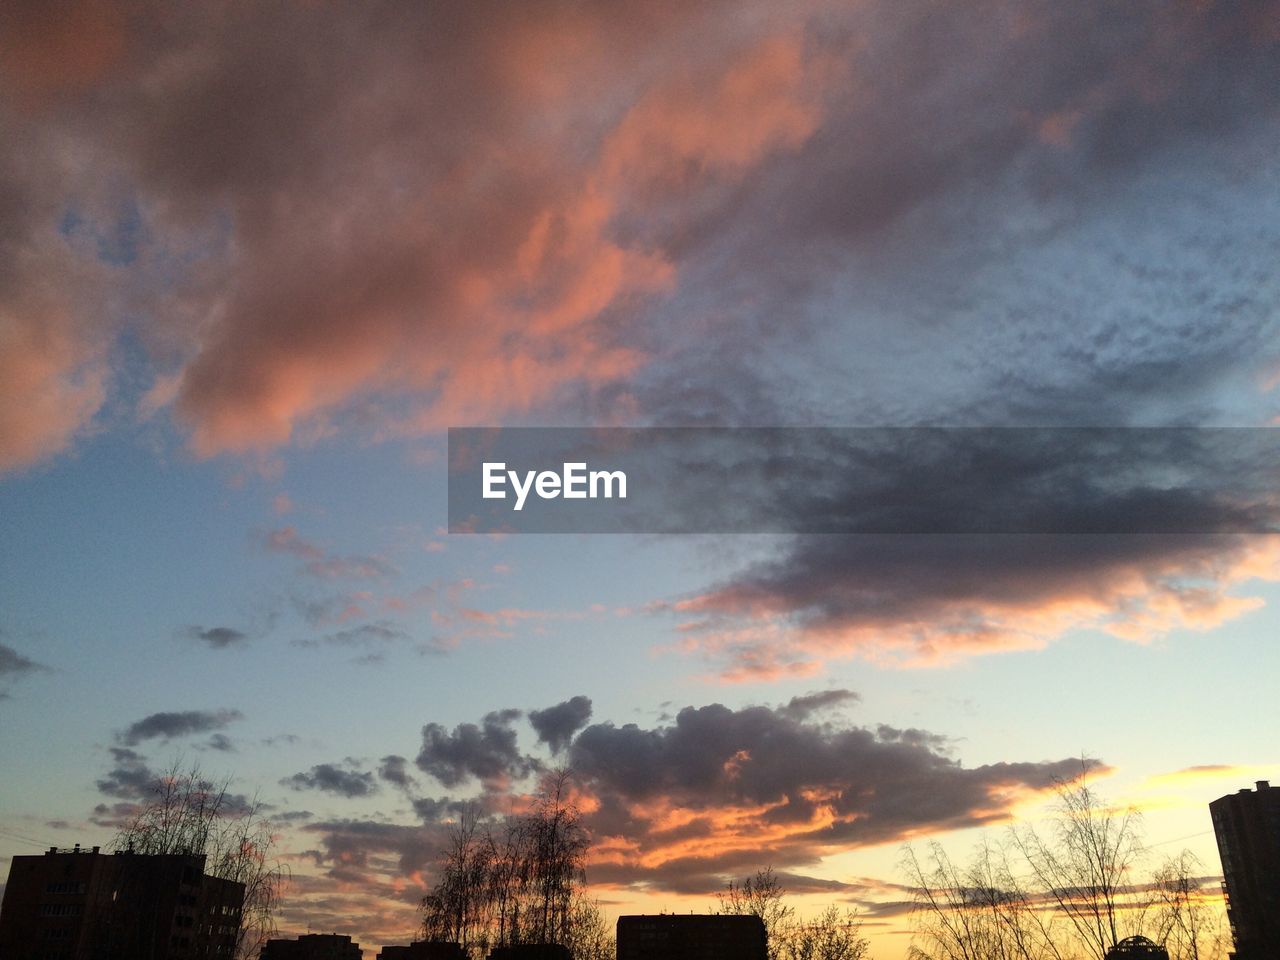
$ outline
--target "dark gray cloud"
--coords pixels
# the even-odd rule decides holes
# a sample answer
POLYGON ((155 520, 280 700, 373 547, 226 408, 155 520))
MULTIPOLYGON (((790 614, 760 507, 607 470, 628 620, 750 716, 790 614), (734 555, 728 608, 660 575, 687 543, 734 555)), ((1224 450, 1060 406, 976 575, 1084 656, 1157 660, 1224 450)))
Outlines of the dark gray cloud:
POLYGON ((0 643, 0 678, 4 678, 32 673, 48 669, 48 668, 26 657, 7 645, 0 643))
POLYGON ((589 697, 578 695, 556 705, 540 710, 531 710, 528 715, 529 722, 537 733, 539 741, 547 744, 556 755, 569 745, 575 733, 587 724, 592 713, 592 703, 589 697))
POLYGON ((190 626, 185 633, 186 637, 204 644, 214 649, 224 649, 246 646, 250 638, 244 632, 230 627, 220 626, 205 628, 198 626, 190 626))
POLYGON ((861 699, 860 695, 853 691, 845 689, 832 689, 794 697, 778 711, 786 717, 798 721, 806 721, 812 714, 821 712, 837 706, 858 703, 861 699))
POLYGON ((429 723, 422 728, 423 743, 416 760, 418 767, 447 787, 457 786, 474 777, 487 784, 503 784, 511 779, 523 777, 536 767, 536 762, 519 751, 516 732, 512 725, 522 714, 516 708, 487 713, 480 724, 467 723, 459 724, 450 732, 439 723, 429 723))
POLYGON ((207 748, 223 752, 235 752, 236 748, 234 743, 227 735, 220 733, 214 733, 205 744, 207 748))
POLYGON ((350 798, 370 796, 377 791, 377 786, 373 773, 357 769, 355 762, 349 758, 344 765, 326 764, 315 765, 308 771, 300 772, 281 780, 281 784, 296 790, 312 789, 319 790, 350 798))
POLYGON ((1280 525, 1274 445, 1263 430, 1215 429, 865 431, 868 437, 895 438, 881 447, 877 440, 849 458, 827 442, 825 432, 798 431, 783 464, 757 451, 748 461, 759 476, 736 501, 742 511, 756 512, 750 492, 758 490, 759 515, 779 517, 782 529, 801 528, 811 517, 835 530, 864 529, 866 534, 781 537, 701 595, 675 602, 686 643, 724 664, 727 676, 762 678, 809 669, 829 658, 871 652, 921 664, 988 652, 1041 646, 1073 628, 1098 628, 1126 638, 1150 638, 1180 627, 1211 627, 1251 608, 1233 595, 1239 583, 1274 570, 1272 537, 1257 534, 1280 525))
POLYGON ((593 724, 577 736, 570 751, 571 767, 597 788, 632 800, 667 795, 691 809, 714 810, 721 805, 783 803, 802 820, 812 812, 800 797, 811 788, 839 787, 834 809, 849 816, 841 831, 873 842, 916 818, 969 818, 984 807, 993 788, 1021 784, 1037 790, 1049 787, 1053 777, 1069 774, 1079 759, 1046 764, 998 764, 968 770, 940 749, 946 741, 903 736, 891 728, 834 727, 790 719, 785 708, 749 707, 737 710, 716 704, 680 710, 674 724, 646 730, 636 725, 593 724), (935 794, 927 803, 901 801, 927 790, 935 794), (874 786, 873 796, 862 788, 874 786))
POLYGON ((390 755, 382 757, 378 770, 378 777, 406 791, 416 787, 416 781, 408 771, 408 762, 405 757, 397 755, 390 755))
POLYGON ((909 534, 1030 534, 1265 533, 1280 529, 1280 492, 1275 489, 1280 460, 1270 428, 917 428, 825 429, 561 429, 478 428, 462 432, 450 472, 466 482, 450 496, 450 516, 472 531, 551 532, 909 534), (602 462, 627 473, 632 490, 625 503, 603 498, 579 507, 552 500, 515 515, 507 504, 481 498, 479 461, 464 452, 481 444, 495 460, 518 463, 602 462))
POLYGON ((1071 628, 1092 627, 1123 637, 1148 637, 1182 626, 1211 626, 1251 608, 1248 601, 1234 600, 1229 593, 1238 580, 1264 570, 1272 548, 1268 537, 1151 534, 1142 536, 961 535, 796 537, 787 539, 770 557, 746 565, 707 593, 683 604, 688 639, 701 637, 706 654, 730 661, 729 671, 759 666, 761 675, 797 663, 875 652, 918 664, 943 663, 958 657, 1042 645, 1071 628), (742 629, 768 621, 781 629, 757 634, 742 629))
POLYGON ((127 747, 110 747, 113 768, 104 776, 94 782, 98 792, 119 801, 111 805, 100 804, 95 807, 92 822, 102 826, 118 828, 130 822, 147 803, 153 800, 163 783, 170 778, 176 778, 183 787, 191 783, 220 797, 219 811, 223 816, 236 817, 250 813, 269 814, 275 810, 273 805, 230 790, 231 777, 207 776, 194 765, 183 769, 176 761, 166 768, 157 770, 150 767, 146 757, 127 747))
MULTIPOLYGON (((833 689, 796 697, 781 706, 732 708, 719 704, 679 709, 673 720, 650 725, 595 723, 582 728, 564 749, 575 792, 590 800, 585 821, 598 843, 617 839, 629 853, 591 865, 591 881, 643 886, 683 893, 709 893, 723 888, 724 878, 748 874, 766 863, 793 873, 806 890, 832 887, 804 879, 804 871, 834 851, 887 843, 921 834, 974 827, 1006 820, 1017 803, 1079 773, 1080 759, 995 762, 967 768, 955 755, 953 742, 944 734, 915 728, 849 723, 836 708, 859 701, 853 690, 833 689)), ((413 801, 415 813, 428 828, 437 829, 469 806, 482 816, 502 819, 509 799, 530 789, 521 776, 538 770, 517 752, 511 726, 519 711, 490 712, 480 725, 462 724, 450 734, 437 724, 425 727, 423 769, 449 786, 476 776, 490 787, 478 802, 420 796, 413 801)))
POLYGON ((888 842, 927 830, 942 831, 982 825, 1007 817, 1013 804, 1026 792, 1050 789, 1056 778, 1068 778, 1079 772, 1080 759, 986 764, 969 769, 952 756, 948 738, 925 731, 810 721, 789 706, 733 709, 716 704, 681 709, 673 723, 645 729, 637 725, 592 724, 576 736, 568 755, 573 771, 600 806, 590 819, 597 836, 622 835, 637 846, 639 857, 656 866, 641 869, 637 863, 601 866, 592 873, 594 880, 655 883, 666 889, 703 893, 721 886, 721 877, 757 867, 763 857, 780 868, 814 863, 831 850, 888 842), (682 826, 664 827, 659 809, 681 809, 682 826), (749 842, 754 831, 770 835, 765 852, 749 842))
POLYGON ((109 750, 115 765, 106 776, 96 781, 96 786, 99 792, 109 796, 131 801, 148 796, 159 777, 158 773, 150 769, 144 756, 130 749, 112 746, 109 750))
POLYGON ((9 694, 4 685, 9 681, 35 673, 47 671, 49 668, 21 654, 4 643, 0 642, 0 700, 8 698, 9 694))
POLYGON ((169 739, 207 732, 221 730, 233 722, 244 718, 239 710, 204 711, 200 710, 154 713, 132 724, 118 736, 119 741, 129 746, 134 746, 148 739, 159 738, 169 739))
MULTIPOLYGON (((382 854, 391 854, 397 858, 396 872, 401 876, 431 871, 438 863, 447 845, 446 828, 438 827, 400 825, 371 820, 357 820, 347 819, 309 823, 302 828, 304 832, 317 838, 320 848, 311 853, 318 866, 329 865, 329 877, 345 882, 365 885, 379 879, 379 872, 370 861, 382 854)), ((410 891, 408 895, 416 902, 422 894, 410 891)))
POLYGON ((136 820, 138 814, 142 808, 138 802, 120 801, 112 804, 100 803, 95 805, 89 818, 90 822, 102 828, 117 831, 127 827, 136 820))
POLYGON ((414 798, 413 803, 414 812, 424 823, 432 824, 450 820, 455 820, 466 811, 496 812, 496 807, 488 810, 484 797, 480 800, 459 800, 447 796, 436 798, 426 797, 414 798))

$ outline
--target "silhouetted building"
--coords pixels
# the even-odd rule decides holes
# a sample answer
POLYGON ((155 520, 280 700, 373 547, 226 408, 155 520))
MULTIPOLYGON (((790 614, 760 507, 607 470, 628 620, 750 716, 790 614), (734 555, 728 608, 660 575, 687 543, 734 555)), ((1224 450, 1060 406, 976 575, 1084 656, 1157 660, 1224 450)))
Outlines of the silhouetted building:
POLYGON ((764 924, 759 917, 744 915, 662 915, 620 916, 617 925, 617 960, 766 960, 767 942, 764 924))
POLYGON ((518 945, 496 947, 492 949, 488 955, 488 960, 571 960, 571 954, 567 947, 557 944, 522 944, 518 945))
POLYGON ((459 943, 444 941, 415 941, 407 945, 394 945, 384 946, 378 955, 377 960, 466 960, 466 954, 459 943))
POLYGON ((1105 960, 1169 960, 1169 955, 1165 948, 1142 936, 1134 936, 1125 939, 1114 945, 1107 952, 1105 960))
POLYGON ((204 875, 205 856, 187 854, 146 855, 126 852, 107 854, 77 846, 69 851, 52 848, 43 855, 13 857, 0 911, 0 956, 6 960, 229 960, 234 955, 244 895, 242 884, 204 875))
POLYGON ((1258 781, 1254 792, 1246 788, 1212 802, 1210 808, 1223 870, 1228 913, 1238 960, 1274 960, 1280 956, 1280 789, 1272 788, 1268 781, 1258 781))
POLYGON ((358 943, 353 943, 351 936, 333 934, 307 934, 294 939, 270 939, 262 949, 259 960, 362 960, 362 952, 358 943))

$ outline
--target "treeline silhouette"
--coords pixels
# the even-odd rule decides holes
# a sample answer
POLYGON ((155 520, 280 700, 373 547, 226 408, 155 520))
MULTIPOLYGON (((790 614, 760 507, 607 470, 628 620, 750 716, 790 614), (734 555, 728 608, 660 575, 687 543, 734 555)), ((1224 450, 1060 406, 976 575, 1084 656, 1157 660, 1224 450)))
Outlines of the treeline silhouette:
POLYGON ((476 806, 463 807, 442 862, 438 882, 422 900, 424 938, 455 942, 471 953, 485 954, 493 948, 537 944, 560 944, 568 947, 576 960, 602 960, 613 955, 613 940, 597 906, 583 897, 584 865, 590 839, 569 793, 570 773, 562 771, 546 778, 530 811, 495 822, 483 820, 476 806))
POLYGON ((1079 777, 1058 784, 1054 815, 1043 828, 1016 822, 999 837, 984 836, 966 863, 955 863, 940 842, 928 841, 924 854, 905 846, 902 866, 915 898, 911 960, 1099 960, 1130 955, 1124 942, 1147 938, 1167 952, 1169 960, 1222 960, 1230 946, 1230 934, 1217 889, 1203 873, 1203 866, 1187 849, 1154 865, 1144 845, 1141 816, 1135 809, 1113 809, 1088 784, 1089 762, 1082 761, 1079 777))

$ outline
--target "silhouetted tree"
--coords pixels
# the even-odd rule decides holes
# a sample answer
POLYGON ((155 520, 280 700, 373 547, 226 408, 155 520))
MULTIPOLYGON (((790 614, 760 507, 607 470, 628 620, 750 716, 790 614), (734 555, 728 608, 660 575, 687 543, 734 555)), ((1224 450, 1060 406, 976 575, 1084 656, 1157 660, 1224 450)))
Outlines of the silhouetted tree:
POLYGON ((794 926, 784 948, 787 960, 864 960, 868 955, 869 941, 861 935, 861 921, 856 910, 850 909, 843 910, 832 904, 825 911, 809 922, 801 922, 794 926))
POLYGON ((916 960, 1075 960, 1082 957, 1103 960, 1110 947, 1131 935, 1144 934, 1165 944, 1172 960, 1219 960, 1224 940, 1214 919, 1222 916, 1194 873, 1198 864, 1188 852, 1168 862, 1152 875, 1138 872, 1142 855, 1140 819, 1135 812, 1112 809, 1087 784, 1088 764, 1083 764, 1079 779, 1058 784, 1058 801, 1050 825, 1039 831, 1028 825, 1011 826, 1003 843, 982 842, 971 861, 963 867, 952 862, 938 842, 931 842, 923 859, 910 846, 904 849, 903 868, 916 896, 915 937, 909 955, 916 960))
POLYGON ((1226 938, 1220 915, 1210 905, 1210 899, 1202 878, 1203 866, 1191 852, 1184 850, 1177 856, 1166 860, 1156 872, 1153 883, 1154 903, 1153 919, 1156 938, 1164 944, 1171 960, 1212 960, 1224 954, 1226 938))
POLYGON ((713 912, 723 915, 747 915, 760 917, 766 930, 769 960, 781 960, 784 945, 790 936, 795 919, 795 909, 785 902, 785 890, 769 866, 740 882, 731 881, 725 890, 717 895, 718 904, 713 912))
POLYGON ((860 935, 861 922, 855 909, 841 910, 833 905, 808 922, 799 921, 795 908, 786 902, 786 891, 770 866, 739 882, 731 881, 725 890, 717 895, 718 902, 714 912, 723 915, 747 915, 759 917, 765 926, 768 957, 772 960, 862 960, 866 955, 870 942, 860 935))
POLYGON ((454 827, 437 883, 422 901, 424 934, 429 939, 455 940, 469 950, 485 951, 493 946, 542 943, 573 944, 575 919, 587 917, 579 908, 578 888, 585 879, 583 866, 589 842, 579 812, 569 797, 569 772, 561 771, 546 778, 529 813, 483 824, 475 808, 465 810, 454 827))
POLYGON ((915 940, 908 954, 917 960, 1063 960, 1056 947, 1052 915, 1041 911, 1013 877, 1004 849, 982 842, 969 865, 962 868, 953 863, 937 841, 929 843, 926 863, 922 863, 911 847, 905 849, 903 867, 915 892, 915 940))
POLYGON ((243 884, 245 893, 237 934, 236 957, 254 958, 268 938, 275 932, 274 915, 288 870, 272 853, 276 839, 259 801, 234 797, 228 792, 230 777, 217 781, 207 779, 196 764, 186 768, 178 760, 154 782, 151 796, 142 804, 132 819, 119 830, 111 845, 114 850, 145 854, 192 854, 205 856, 205 872, 210 876, 243 884))
POLYGON ((1088 762, 1082 761, 1080 775, 1075 781, 1058 783, 1058 800, 1048 839, 1032 826, 1011 830, 1011 838, 1042 891, 1070 923, 1075 939, 1088 956, 1103 960, 1110 947, 1124 938, 1140 932, 1141 912, 1127 895, 1133 882, 1136 862, 1141 852, 1140 815, 1135 809, 1115 810, 1104 804, 1087 784, 1088 762))
POLYGON ((616 943, 612 927, 605 919, 597 903, 582 896, 577 896, 572 907, 567 937, 563 942, 569 949, 574 960, 613 960, 616 956, 616 943))
POLYGON ((476 944, 482 948, 487 945, 492 913, 491 884, 494 856, 493 844, 489 835, 479 833, 479 819, 475 807, 463 809, 451 832, 440 881, 423 900, 424 931, 428 939, 453 941, 466 945, 476 944))
POLYGON ((536 943, 563 943, 568 940, 575 886, 585 879, 583 866, 589 842, 577 807, 568 798, 569 773, 563 770, 548 780, 530 815, 525 819, 530 843, 530 878, 537 912, 532 927, 536 943))

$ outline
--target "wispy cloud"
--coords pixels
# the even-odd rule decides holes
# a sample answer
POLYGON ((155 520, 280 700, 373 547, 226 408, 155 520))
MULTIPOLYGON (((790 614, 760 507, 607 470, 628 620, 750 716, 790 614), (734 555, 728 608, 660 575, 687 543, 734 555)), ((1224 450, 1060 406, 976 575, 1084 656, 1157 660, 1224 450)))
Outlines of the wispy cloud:
POLYGON ((153 713, 133 723, 118 735, 119 741, 127 746, 135 746, 146 740, 158 738, 171 739, 202 733, 222 730, 233 722, 243 719, 243 715, 239 710, 222 709, 214 711, 197 710, 153 713))

